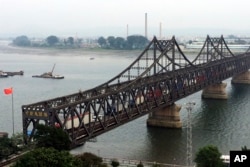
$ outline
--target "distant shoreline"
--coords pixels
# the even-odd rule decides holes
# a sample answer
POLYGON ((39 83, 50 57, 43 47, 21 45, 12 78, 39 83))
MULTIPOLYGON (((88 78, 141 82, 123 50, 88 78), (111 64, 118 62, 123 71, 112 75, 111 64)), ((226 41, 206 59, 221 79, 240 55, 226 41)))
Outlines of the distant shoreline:
MULTIPOLYGON (((109 49, 105 49, 96 47, 92 48, 92 47, 76 48, 72 48, 52 47, 38 47, 30 46, 26 47, 16 46, 11 44, 11 41, 5 40, 0 40, 0 54, 1 52, 8 53, 14 53, 27 54, 37 53, 42 55, 43 54, 48 53, 48 52, 57 54, 59 53, 65 55, 63 54, 67 54, 67 55, 71 53, 75 55, 82 55, 92 53, 97 53, 101 55, 108 55, 106 54, 112 52, 115 53, 123 53, 130 52, 138 55, 143 52, 143 48, 142 50, 125 50, 109 49)), ((188 49, 182 48, 183 53, 187 56, 192 55, 198 55, 200 51, 200 49, 188 49)), ((240 51, 242 52, 232 50, 233 53, 236 54, 244 52, 245 51, 240 51)))
MULTIPOLYGON (((19 46, 11 45, 11 41, 7 42, 8 41, 4 41, 4 42, 0 40, 0 47, 1 51, 3 50, 6 52, 11 51, 12 53, 16 52, 20 53, 31 52, 36 52, 41 53, 46 52, 54 52, 71 53, 69 52, 76 53, 83 53, 96 52, 106 54, 104 53, 113 52, 131 52, 135 53, 137 52, 139 57, 139 54, 144 51, 143 50, 122 50, 112 49, 94 48, 88 47, 90 48, 84 47, 86 48, 67 48, 49 47, 23 47, 19 46)), ((182 50, 184 54, 198 54, 200 50, 186 49, 184 49, 182 50)))
POLYGON ((115 53, 123 55, 127 53, 131 53, 133 55, 137 55, 138 57, 143 50, 118 50, 112 49, 92 48, 75 48, 69 49, 71 48, 65 48, 47 47, 22 47, 18 46, 10 45, 11 41, 9 43, 5 41, 4 42, 0 40, 0 54, 3 53, 7 53, 14 54, 12 53, 25 54, 34 54, 38 55, 51 54, 56 56, 60 55, 67 56, 65 55, 70 56, 71 52, 73 56, 84 56, 88 55, 88 56, 93 53, 102 56, 107 56, 111 54, 109 53, 115 53))

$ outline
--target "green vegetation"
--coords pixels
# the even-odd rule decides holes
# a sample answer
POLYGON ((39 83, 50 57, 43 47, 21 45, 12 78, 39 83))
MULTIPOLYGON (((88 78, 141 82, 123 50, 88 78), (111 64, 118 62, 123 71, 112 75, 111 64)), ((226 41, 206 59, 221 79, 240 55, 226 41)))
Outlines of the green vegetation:
MULTIPOLYGON (((101 167, 107 167, 107 165, 102 163, 102 158, 90 153, 86 153, 75 156, 71 155, 68 150, 69 150, 70 143, 69 138, 65 132, 61 129, 48 126, 44 125, 38 125, 36 128, 36 133, 34 136, 34 140, 35 148, 21 156, 12 167, 31 167, 35 166, 44 167, 48 166, 73 167, 88 167, 92 166, 101 167)), ((6 143, 7 147, 12 143, 6 143)), ((17 137, 15 141, 19 141, 17 137)))
POLYGON ((21 35, 23 36, 19 36, 17 37, 13 40, 13 44, 17 46, 30 46, 31 45, 31 41, 29 40, 27 36, 21 35))
POLYGON ((62 49, 75 48, 84 48, 82 47, 93 48, 114 49, 123 50, 144 49, 148 43, 149 42, 147 38, 143 36, 139 35, 132 35, 127 37, 127 39, 121 38, 123 37, 118 37, 110 36, 106 39, 103 37, 98 38, 100 39, 94 40, 95 39, 89 40, 87 39, 83 45, 83 39, 79 39, 71 37, 71 36, 67 38, 60 38, 54 35, 50 35, 45 39, 29 39, 27 36, 23 35, 16 37, 13 41, 13 45, 23 47, 49 47, 62 49))
POLYGON ((10 155, 15 154, 16 154, 21 151, 27 148, 24 145, 23 138, 23 134, 21 133, 16 133, 18 134, 14 134, 11 138, 6 137, 8 136, 2 137, 0 139, 0 161, 4 159, 8 159, 10 155))
POLYGON ((137 164, 137 167, 144 167, 144 166, 141 161, 139 162, 141 163, 137 164))
POLYGON ((199 149, 200 150, 196 153, 195 160, 193 160, 197 163, 197 167, 223 167, 223 162, 221 158, 221 154, 216 146, 210 145, 204 147, 199 149))
POLYGON ((47 43, 51 46, 54 46, 57 42, 58 44, 59 40, 58 37, 57 37, 53 35, 50 36, 46 38, 47 43))
POLYGON ((17 148, 13 145, 12 140, 6 137, 2 137, 1 139, 0 137, 0 160, 5 159, 3 158, 8 158, 8 156, 14 153, 15 153, 15 151, 17 148))
POLYGON ((41 167, 52 166, 69 167, 80 166, 81 162, 77 159, 72 156, 68 151, 59 151, 53 148, 37 148, 23 155, 13 166, 14 167, 32 167, 37 166, 41 167))
POLYGON ((121 164, 116 160, 114 158, 114 161, 113 159, 111 163, 112 167, 117 167, 121 164))
POLYGON ((121 37, 116 37, 116 38, 113 36, 109 36, 106 40, 104 37, 100 37, 98 40, 98 44, 102 47, 100 48, 111 49, 124 49, 128 50, 137 49, 141 49, 145 48, 148 43, 148 41, 146 37, 139 35, 131 35, 133 36, 128 36, 126 40, 125 39, 121 37))
POLYGON ((242 148, 241 146, 242 151, 250 151, 250 149, 247 148, 247 146, 243 146, 242 148))
POLYGON ((108 165, 102 163, 102 158, 95 155, 91 153, 82 153, 84 154, 77 155, 76 158, 81 161, 83 167, 97 166, 101 167, 100 166, 104 167, 108 165))
POLYGON ((69 37, 65 39, 61 39, 58 37, 54 35, 51 35, 49 36, 45 39, 29 39, 27 36, 23 35, 15 38, 12 43, 13 45, 23 47, 45 47, 62 48, 79 48, 82 41, 82 39, 74 39, 73 37, 69 37))
POLYGON ((27 153, 18 160, 13 166, 14 167, 31 167, 36 166, 43 167, 50 166, 55 167, 53 166, 68 167, 89 167, 93 166, 100 167, 107 167, 107 164, 103 164, 102 162, 102 158, 99 157, 91 153, 86 153, 74 156, 72 155, 67 151, 60 151, 53 148, 37 148, 27 153))
POLYGON ((35 143, 36 147, 40 148, 41 147, 52 147, 60 151, 63 150, 68 150, 70 149, 70 145, 71 143, 68 136, 61 128, 57 128, 43 125, 39 125, 36 127, 37 131, 34 136, 35 143))

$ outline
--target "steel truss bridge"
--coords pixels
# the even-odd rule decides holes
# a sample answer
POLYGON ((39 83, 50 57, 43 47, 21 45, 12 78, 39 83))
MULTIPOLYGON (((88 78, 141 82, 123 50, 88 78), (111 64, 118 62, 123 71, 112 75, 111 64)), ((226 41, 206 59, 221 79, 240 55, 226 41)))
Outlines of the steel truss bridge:
POLYGON ((231 52, 222 36, 218 38, 212 38, 207 36, 203 46, 197 56, 191 60, 183 53, 174 36, 169 40, 158 40, 155 36, 135 61, 122 72, 107 82, 88 90, 44 101, 22 106, 23 124, 23 130, 25 141, 29 143, 32 139, 38 124, 44 124, 61 128, 67 133, 71 141, 71 146, 75 147, 94 137, 119 126, 158 109, 171 105, 178 100, 201 90, 207 86, 219 83, 226 79, 247 71, 250 67, 250 52, 241 53, 236 55, 231 52))

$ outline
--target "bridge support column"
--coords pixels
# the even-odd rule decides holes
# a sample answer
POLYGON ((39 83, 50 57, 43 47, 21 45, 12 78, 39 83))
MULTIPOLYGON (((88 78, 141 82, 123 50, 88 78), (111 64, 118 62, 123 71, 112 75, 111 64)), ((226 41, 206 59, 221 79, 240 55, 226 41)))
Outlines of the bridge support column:
POLYGON ((247 72, 244 72, 233 77, 231 83, 247 84, 250 84, 250 71, 245 71, 247 72))
POLYGON ((202 94, 202 98, 211 99, 227 99, 228 97, 226 92, 225 89, 227 85, 226 83, 218 83, 220 84, 216 84, 208 86, 204 89, 203 90, 202 94))
POLYGON ((160 109, 157 111, 155 111, 150 114, 149 113, 149 117, 147 121, 147 126, 159 127, 170 128, 180 128, 182 127, 182 123, 180 120, 180 116, 179 112, 182 106, 174 104, 173 105, 165 107, 165 108, 160 109))

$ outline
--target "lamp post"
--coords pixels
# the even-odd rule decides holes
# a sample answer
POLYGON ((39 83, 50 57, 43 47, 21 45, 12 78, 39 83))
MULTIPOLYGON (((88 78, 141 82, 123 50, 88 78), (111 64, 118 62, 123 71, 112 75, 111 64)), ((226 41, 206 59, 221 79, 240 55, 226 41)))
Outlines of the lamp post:
POLYGON ((191 166, 192 162, 192 128, 191 113, 193 108, 195 104, 195 102, 189 102, 185 105, 185 109, 186 108, 188 113, 187 122, 187 156, 186 154, 187 158, 187 165, 188 167, 191 166))

